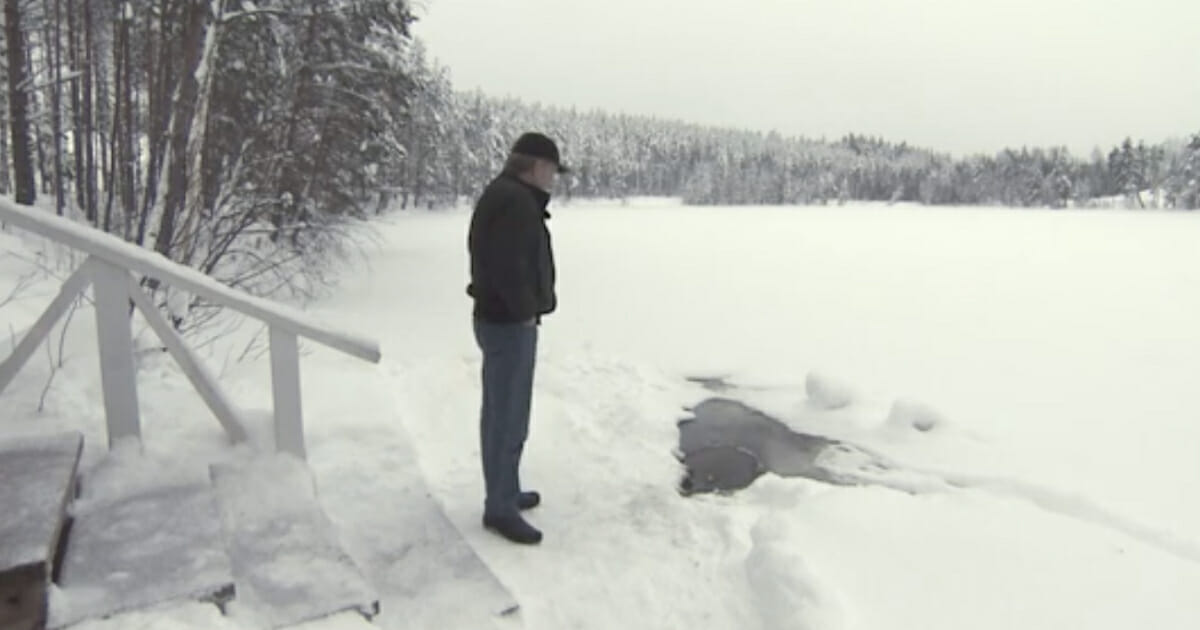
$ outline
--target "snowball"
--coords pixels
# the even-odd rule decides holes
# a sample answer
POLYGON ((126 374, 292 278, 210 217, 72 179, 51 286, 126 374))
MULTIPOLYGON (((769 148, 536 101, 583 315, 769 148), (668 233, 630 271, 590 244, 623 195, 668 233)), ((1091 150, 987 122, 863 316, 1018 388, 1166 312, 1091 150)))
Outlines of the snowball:
POLYGON ((929 406, 919 402, 904 400, 896 400, 893 405, 886 421, 886 425, 893 428, 904 430, 915 430, 923 432, 928 432, 947 423, 941 414, 929 406))
POLYGON ((851 388, 844 384, 819 373, 810 372, 806 380, 806 392, 809 399, 812 403, 820 408, 830 410, 846 407, 854 402, 855 396, 851 388))

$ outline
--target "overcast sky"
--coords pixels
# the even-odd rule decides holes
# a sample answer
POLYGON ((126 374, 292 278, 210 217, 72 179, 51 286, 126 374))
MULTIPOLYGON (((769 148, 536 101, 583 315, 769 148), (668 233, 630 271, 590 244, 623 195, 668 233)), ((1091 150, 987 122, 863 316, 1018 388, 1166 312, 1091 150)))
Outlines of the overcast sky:
POLYGON ((1095 146, 1109 147, 1128 135, 1154 142, 1200 130, 1200 0, 417 0, 420 18, 413 30, 437 60, 449 67, 455 87, 550 104, 593 108, 834 139, 852 131, 957 153, 994 152, 1004 147, 1064 145, 1084 156, 1095 146))

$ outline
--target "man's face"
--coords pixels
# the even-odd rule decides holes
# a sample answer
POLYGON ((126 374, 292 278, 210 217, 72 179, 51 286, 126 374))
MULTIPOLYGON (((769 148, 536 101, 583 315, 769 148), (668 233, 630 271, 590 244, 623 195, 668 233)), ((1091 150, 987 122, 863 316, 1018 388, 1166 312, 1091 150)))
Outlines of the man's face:
POLYGON ((557 175, 557 166, 551 162, 542 159, 538 159, 535 164, 533 176, 535 185, 548 192, 552 191, 557 175))

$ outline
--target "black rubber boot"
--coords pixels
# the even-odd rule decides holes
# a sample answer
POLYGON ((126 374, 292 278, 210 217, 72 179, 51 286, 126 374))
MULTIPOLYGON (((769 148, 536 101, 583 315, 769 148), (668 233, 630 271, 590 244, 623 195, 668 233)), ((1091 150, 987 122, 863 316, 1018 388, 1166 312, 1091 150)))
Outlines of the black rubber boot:
POLYGON ((520 516, 515 514, 510 516, 496 517, 485 515, 483 519, 483 526, 492 531, 515 543, 532 545, 540 543, 542 539, 542 533, 527 522, 520 516))

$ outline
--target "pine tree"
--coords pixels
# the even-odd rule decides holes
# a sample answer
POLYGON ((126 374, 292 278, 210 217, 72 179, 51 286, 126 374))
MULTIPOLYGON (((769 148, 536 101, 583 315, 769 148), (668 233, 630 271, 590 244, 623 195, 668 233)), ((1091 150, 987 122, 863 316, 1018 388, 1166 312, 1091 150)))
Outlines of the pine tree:
POLYGON ((22 0, 5 0, 5 34, 7 57, 7 65, 9 120, 16 203, 33 204, 36 199, 36 186, 34 178, 33 155, 30 138, 27 78, 25 72, 27 54, 23 21, 22 0))
POLYGON ((1140 206, 1144 207, 1140 194, 1145 185, 1145 168, 1144 145, 1141 149, 1135 148, 1130 138, 1126 138, 1120 146, 1112 151, 1109 156, 1109 169, 1119 192, 1128 198, 1136 200, 1140 206))
POLYGON ((1190 141, 1183 151, 1180 160, 1181 166, 1178 178, 1177 191, 1178 203, 1180 207, 1191 209, 1200 209, 1200 133, 1193 135, 1190 141))

